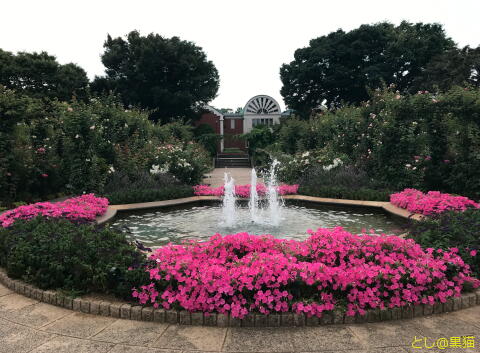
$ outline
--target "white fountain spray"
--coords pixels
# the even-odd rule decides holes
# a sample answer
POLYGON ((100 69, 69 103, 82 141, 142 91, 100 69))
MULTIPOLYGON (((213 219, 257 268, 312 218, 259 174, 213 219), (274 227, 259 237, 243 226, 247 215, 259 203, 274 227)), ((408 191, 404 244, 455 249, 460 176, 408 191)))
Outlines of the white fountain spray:
POLYGON ((281 218, 281 214, 282 204, 281 200, 278 196, 278 187, 275 173, 275 169, 280 163, 276 160, 274 160, 270 169, 269 178, 267 186, 268 204, 268 212, 270 216, 270 223, 275 226, 279 225, 281 218))
POLYGON ((258 214, 257 216, 258 208, 258 204, 259 198, 257 190, 257 176, 256 172, 254 168, 252 168, 251 175, 251 184, 249 205, 249 209, 252 222, 257 223, 258 219, 258 214))
POLYGON ((222 207, 224 223, 225 226, 230 227, 234 225, 236 221, 236 207, 235 186, 235 182, 233 178, 229 177, 226 172, 224 175, 224 188, 223 207, 222 207))

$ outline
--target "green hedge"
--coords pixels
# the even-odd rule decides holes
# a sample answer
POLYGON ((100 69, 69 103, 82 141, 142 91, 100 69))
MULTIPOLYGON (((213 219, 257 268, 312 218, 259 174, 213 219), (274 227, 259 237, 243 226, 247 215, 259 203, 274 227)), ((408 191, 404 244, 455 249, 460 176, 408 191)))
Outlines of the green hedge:
POLYGON ((131 288, 142 283, 148 279, 148 275, 139 267, 146 262, 146 257, 133 245, 127 241, 125 234, 110 229, 87 224, 74 224, 64 219, 47 219, 39 217, 29 221, 18 221, 8 228, 0 228, 0 265, 6 269, 7 273, 11 278, 20 279, 33 284, 42 289, 60 289, 75 293, 99 292, 104 293, 112 293, 118 296, 126 298, 130 297, 131 288))
POLYGON ((109 200, 110 204, 121 204, 145 202, 168 200, 193 196, 193 190, 191 186, 182 185, 163 189, 135 189, 113 192, 105 195, 109 200))
POLYGON ((463 260, 470 265, 473 272, 480 278, 480 210, 476 209, 470 209, 463 212, 450 211, 439 215, 429 217, 419 221, 412 221, 408 234, 408 237, 413 239, 424 248, 436 248, 445 249, 455 247, 459 249, 459 253, 463 260), (478 253, 474 256, 470 253, 473 251, 478 253))
POLYGON ((319 197, 331 198, 344 199, 359 200, 378 201, 389 201, 389 197, 392 192, 388 191, 377 190, 365 188, 357 189, 352 189, 341 187, 314 187, 304 186, 300 185, 298 193, 304 195, 319 197))

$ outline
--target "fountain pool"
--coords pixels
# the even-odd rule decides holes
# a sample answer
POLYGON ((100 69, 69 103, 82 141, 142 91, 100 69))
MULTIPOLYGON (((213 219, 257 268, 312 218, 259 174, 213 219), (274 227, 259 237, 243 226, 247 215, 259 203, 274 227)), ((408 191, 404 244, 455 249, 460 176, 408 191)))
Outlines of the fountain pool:
POLYGON ((231 225, 226 224, 219 219, 222 214, 222 202, 202 202, 188 206, 178 206, 167 209, 146 210, 120 214, 114 221, 112 227, 124 227, 129 230, 131 236, 148 246, 161 246, 170 242, 177 243, 190 239, 207 240, 214 234, 219 233, 223 235, 244 232, 257 235, 270 234, 279 238, 287 238, 300 240, 308 237, 307 230, 320 228, 340 226, 351 232, 361 233, 363 229, 374 229, 376 233, 399 234, 403 232, 403 221, 389 216, 382 211, 377 209, 314 204, 298 201, 288 200, 282 208, 280 224, 276 225, 270 221, 269 208, 259 206, 256 223, 252 221, 247 201, 239 202, 236 208, 235 223, 231 225))
POLYGON ((219 233, 223 235, 244 232, 257 235, 270 234, 278 238, 302 239, 307 238, 307 229, 330 228, 340 226, 353 233, 361 233, 374 228, 376 234, 399 234, 401 230, 401 225, 379 210, 360 208, 350 208, 334 206, 316 205, 307 207, 305 203, 292 203, 285 204, 283 199, 278 195, 278 185, 275 171, 280 162, 274 160, 269 172, 263 177, 267 180, 265 197, 261 199, 256 191, 257 177, 256 171, 252 168, 251 179, 250 198, 248 203, 244 200, 237 200, 235 193, 235 180, 226 172, 224 178, 224 195, 221 203, 183 207, 178 207, 174 209, 136 212, 118 217, 112 227, 121 228, 137 240, 150 247, 159 246, 169 243, 180 243, 185 240, 208 240, 212 235, 219 233))

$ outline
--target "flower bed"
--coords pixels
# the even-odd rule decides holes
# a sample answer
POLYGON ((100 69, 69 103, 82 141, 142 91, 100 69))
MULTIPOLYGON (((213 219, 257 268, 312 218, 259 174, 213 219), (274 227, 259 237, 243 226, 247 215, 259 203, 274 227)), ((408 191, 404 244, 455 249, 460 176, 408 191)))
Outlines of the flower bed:
POLYGON ((455 196, 445 193, 441 193, 437 191, 430 191, 425 194, 418 190, 414 189, 405 189, 404 191, 390 195, 390 202, 395 206, 406 209, 410 212, 426 215, 437 214, 450 210, 463 211, 469 208, 480 208, 480 204, 476 203, 472 200, 466 197, 460 196, 455 196))
POLYGON ((91 222, 95 220, 97 216, 101 216, 106 212, 108 205, 108 199, 104 198, 96 197, 92 194, 87 194, 80 196, 67 199, 61 202, 52 203, 50 202, 42 202, 21 206, 11 210, 7 211, 0 215, 0 226, 7 227, 14 223, 15 219, 22 219, 24 220, 31 219, 39 215, 54 218, 64 218, 73 221, 80 221, 91 222))
POLYGON ((320 317, 323 312, 344 307, 348 316, 363 315, 370 308, 400 307, 417 303, 432 304, 436 301, 444 302, 450 297, 459 296, 463 287, 468 283, 475 287, 480 285, 479 281, 471 277, 469 268, 457 254, 456 248, 446 251, 424 250, 412 240, 408 240, 393 236, 354 235, 339 227, 332 229, 319 229, 315 232, 309 230, 310 236, 306 241, 276 239, 271 236, 256 236, 243 233, 228 236, 215 235, 207 242, 192 242, 181 245, 168 245, 159 249, 149 258, 153 261, 146 270, 150 275, 151 282, 132 291, 141 304, 151 304, 168 309, 182 308, 189 311, 228 313, 233 317, 243 318, 250 312, 270 313, 291 311, 320 317))
MULTIPOLYGON (((195 196, 222 196, 224 193, 224 186, 216 187, 211 187, 207 185, 197 185, 193 187, 195 196)), ((244 198, 248 198, 250 195, 251 186, 249 183, 245 185, 235 185, 235 192, 236 196, 244 198)), ((277 190, 280 195, 297 194, 299 185, 285 185, 277 186, 277 190)), ((266 195, 268 191, 266 186, 263 184, 257 184, 256 188, 257 192, 260 196, 266 195)))

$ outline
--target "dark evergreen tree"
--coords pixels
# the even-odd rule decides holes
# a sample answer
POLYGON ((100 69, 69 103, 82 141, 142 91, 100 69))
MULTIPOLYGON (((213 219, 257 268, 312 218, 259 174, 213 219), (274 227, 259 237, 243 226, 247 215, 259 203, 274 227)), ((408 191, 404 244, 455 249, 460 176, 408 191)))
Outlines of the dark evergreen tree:
POLYGON ((191 42, 182 40, 178 37, 166 38, 154 33, 142 37, 137 31, 131 31, 125 39, 108 37, 104 45, 105 51, 102 57, 102 61, 106 68, 106 76, 96 78, 92 84, 92 90, 97 92, 112 91, 119 94, 126 106, 138 106, 142 108, 151 110, 151 119, 164 122, 177 118, 191 117, 193 113, 199 106, 208 102, 215 97, 219 87, 219 78, 218 73, 213 63, 207 59, 202 49, 191 42))
POLYGON ((383 84, 395 84, 400 91, 408 92, 418 88, 417 79, 424 71, 433 58, 455 48, 455 43, 447 37, 441 25, 403 22, 398 26, 384 22, 372 25, 363 25, 349 32, 340 30, 312 40, 308 47, 296 50, 293 62, 281 66, 280 74, 283 85, 281 92, 288 107, 294 109, 305 117, 314 109, 325 103, 330 106, 338 106, 344 103, 355 104, 368 99, 369 95, 368 90, 380 87, 383 84))
POLYGON ((0 84, 8 88, 35 98, 47 98, 51 99, 56 98, 62 101, 70 101, 74 97, 81 100, 87 99, 87 89, 89 82, 85 71, 80 67, 72 63, 64 65, 59 64, 54 56, 52 56, 45 52, 37 53, 32 53, 20 52, 16 55, 0 49, 0 84))

